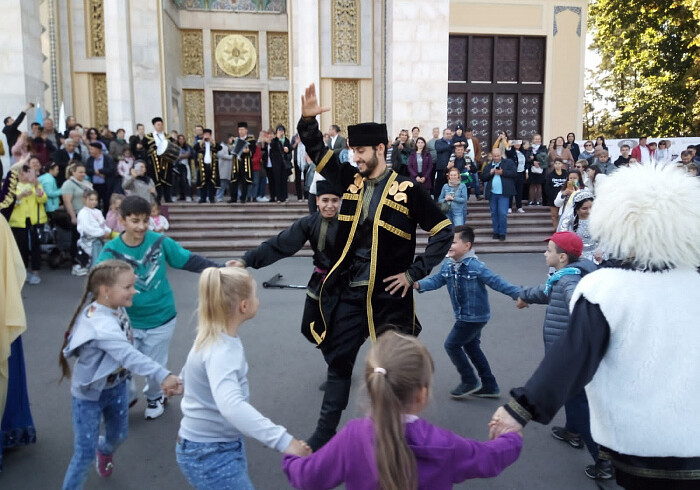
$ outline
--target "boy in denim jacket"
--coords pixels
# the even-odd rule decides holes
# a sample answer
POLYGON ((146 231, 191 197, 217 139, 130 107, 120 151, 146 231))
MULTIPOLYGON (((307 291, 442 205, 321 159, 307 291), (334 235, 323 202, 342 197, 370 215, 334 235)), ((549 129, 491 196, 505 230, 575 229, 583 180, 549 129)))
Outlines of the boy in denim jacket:
POLYGON ((461 383, 449 393, 454 398, 461 398, 470 395, 487 398, 499 398, 500 391, 486 358, 480 347, 481 332, 490 318, 490 309, 485 285, 516 300, 521 292, 521 288, 510 284, 488 269, 485 264, 479 261, 472 248, 475 236, 473 228, 467 226, 455 227, 455 233, 452 245, 438 273, 428 278, 415 282, 413 286, 420 292, 435 290, 447 285, 456 321, 444 344, 445 350, 461 376, 461 383), (475 374, 469 362, 477 369, 479 379, 475 374))

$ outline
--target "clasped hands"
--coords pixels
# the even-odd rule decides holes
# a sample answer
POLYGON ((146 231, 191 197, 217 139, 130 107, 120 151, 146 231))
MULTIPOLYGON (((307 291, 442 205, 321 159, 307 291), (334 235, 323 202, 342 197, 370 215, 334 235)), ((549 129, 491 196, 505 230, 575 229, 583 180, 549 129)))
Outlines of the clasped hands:
POLYGON ((164 380, 161 384, 161 388, 165 395, 169 397, 176 395, 182 395, 184 392, 184 387, 182 379, 177 376, 173 374, 169 374, 164 380))
POLYGON ((489 430, 489 439, 492 440, 503 434, 514 432, 518 434, 522 437, 523 436, 522 432, 523 426, 519 423, 506 411, 504 407, 499 407, 494 413, 491 420, 488 424, 489 430))

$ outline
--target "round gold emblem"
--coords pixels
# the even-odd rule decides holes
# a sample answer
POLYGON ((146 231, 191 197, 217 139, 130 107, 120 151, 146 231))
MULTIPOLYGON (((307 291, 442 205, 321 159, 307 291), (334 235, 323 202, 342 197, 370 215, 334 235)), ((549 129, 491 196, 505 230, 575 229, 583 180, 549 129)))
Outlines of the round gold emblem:
POLYGON ((242 77, 247 75, 255 68, 257 60, 257 54, 254 46, 252 42, 242 35, 233 34, 226 36, 220 40, 215 49, 215 58, 219 68, 227 74, 234 77, 242 77))

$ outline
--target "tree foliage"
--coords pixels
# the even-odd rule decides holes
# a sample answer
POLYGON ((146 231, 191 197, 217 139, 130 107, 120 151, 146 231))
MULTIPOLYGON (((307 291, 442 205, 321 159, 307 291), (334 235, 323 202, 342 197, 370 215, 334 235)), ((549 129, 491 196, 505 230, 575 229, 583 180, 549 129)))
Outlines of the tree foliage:
POLYGON ((608 115, 598 113, 598 120, 606 120, 606 126, 596 128, 611 136, 641 136, 645 135, 682 136, 698 134, 700 130, 700 0, 591 0, 589 12, 590 28, 593 38, 592 47, 601 55, 601 64, 594 70, 587 92, 588 97, 607 93, 607 99, 612 105, 612 111, 608 115))

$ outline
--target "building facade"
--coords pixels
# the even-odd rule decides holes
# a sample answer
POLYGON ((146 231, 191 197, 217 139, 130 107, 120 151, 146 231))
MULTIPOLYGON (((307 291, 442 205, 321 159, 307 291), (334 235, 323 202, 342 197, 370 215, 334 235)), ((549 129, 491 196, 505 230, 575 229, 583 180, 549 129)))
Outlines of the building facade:
POLYGON ((8 61, 0 69, 2 115, 15 115, 26 101, 41 102, 44 112, 56 116, 60 104, 85 125, 125 128, 129 135, 139 121, 149 125, 152 116, 163 115, 167 129, 183 130, 191 139, 196 123, 213 128, 218 138, 234 131, 238 121, 246 120, 254 132, 281 124, 292 128, 299 115, 302 90, 313 81, 318 88, 322 104, 333 109, 321 117, 322 128, 336 123, 344 130, 348 124, 371 120, 388 122, 391 135, 418 125, 426 136, 432 127, 463 122, 487 145, 501 128, 522 139, 537 131, 549 136, 581 131, 587 1, 512 0, 136 0, 6 0, 5 29, 0 34, 8 61))

